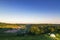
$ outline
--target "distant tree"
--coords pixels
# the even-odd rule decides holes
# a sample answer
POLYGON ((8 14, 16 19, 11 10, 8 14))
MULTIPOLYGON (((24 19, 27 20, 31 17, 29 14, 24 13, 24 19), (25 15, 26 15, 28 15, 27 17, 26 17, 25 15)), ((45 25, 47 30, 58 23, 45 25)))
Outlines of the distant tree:
POLYGON ((18 36, 24 35, 22 36, 28 35, 28 34, 30 30, 31 25, 27 24, 26 26, 20 29, 17 33, 18 36))
POLYGON ((55 26, 48 26, 48 31, 53 32, 57 31, 56 30, 55 26))
POLYGON ((56 32, 59 33, 60 33, 60 26, 56 26, 56 32))
POLYGON ((36 34, 37 35, 41 33, 41 31, 38 26, 34 25, 32 25, 31 29, 30 27, 30 31, 32 34, 36 34))

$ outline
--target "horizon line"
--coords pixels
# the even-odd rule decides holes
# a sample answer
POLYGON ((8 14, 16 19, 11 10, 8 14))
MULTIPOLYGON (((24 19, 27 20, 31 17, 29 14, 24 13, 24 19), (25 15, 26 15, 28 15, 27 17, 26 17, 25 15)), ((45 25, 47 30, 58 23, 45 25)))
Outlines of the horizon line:
POLYGON ((1 23, 12 24, 60 24, 60 23, 14 23, 4 22, 0 22, 1 23))

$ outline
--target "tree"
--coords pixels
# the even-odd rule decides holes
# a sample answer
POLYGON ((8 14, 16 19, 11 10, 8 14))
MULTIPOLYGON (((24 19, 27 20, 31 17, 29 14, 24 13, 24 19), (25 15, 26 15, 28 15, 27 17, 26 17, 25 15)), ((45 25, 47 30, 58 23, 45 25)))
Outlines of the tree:
POLYGON ((36 34, 37 35, 41 33, 41 31, 38 26, 34 25, 32 25, 31 29, 30 27, 30 31, 32 34, 36 34))

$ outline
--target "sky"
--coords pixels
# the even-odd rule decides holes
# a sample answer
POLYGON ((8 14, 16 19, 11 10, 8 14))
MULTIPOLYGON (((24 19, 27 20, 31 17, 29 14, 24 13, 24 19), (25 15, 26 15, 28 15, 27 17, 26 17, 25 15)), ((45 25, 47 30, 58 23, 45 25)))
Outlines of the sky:
POLYGON ((60 24, 60 0, 0 0, 0 22, 11 23, 35 23, 33 24, 37 23, 35 24, 39 23, 37 24, 43 23, 47 23, 60 24))

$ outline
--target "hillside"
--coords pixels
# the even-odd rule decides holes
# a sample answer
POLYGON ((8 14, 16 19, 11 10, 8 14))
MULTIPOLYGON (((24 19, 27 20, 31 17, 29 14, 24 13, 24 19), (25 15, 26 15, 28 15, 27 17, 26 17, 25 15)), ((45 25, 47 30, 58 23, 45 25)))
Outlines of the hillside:
MULTIPOLYGON (((16 24, 4 23, 0 22, 0 28, 17 28, 25 26, 24 27, 29 24, 16 24)), ((45 26, 43 27, 50 26, 60 26, 60 24, 30 24, 28 25, 40 26, 45 26)))
POLYGON ((0 23, 0 28, 18 28, 24 26, 24 23, 23 25, 21 24, 16 24, 4 23, 0 23))

